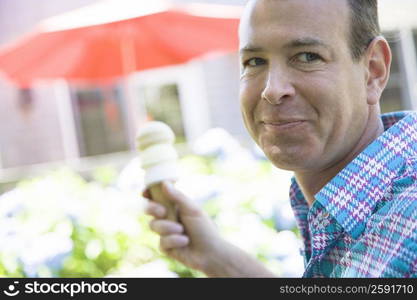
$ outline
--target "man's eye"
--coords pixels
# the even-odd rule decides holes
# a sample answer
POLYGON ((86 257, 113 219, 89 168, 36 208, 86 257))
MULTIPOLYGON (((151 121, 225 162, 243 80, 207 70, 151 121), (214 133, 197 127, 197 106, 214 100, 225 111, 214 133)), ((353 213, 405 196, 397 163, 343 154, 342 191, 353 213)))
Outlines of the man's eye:
POLYGON ((321 56, 317 54, 309 52, 304 52, 306 53, 301 53, 296 56, 297 60, 303 63, 312 63, 317 61, 322 60, 321 56))
POLYGON ((243 64, 246 66, 254 67, 257 66, 261 65, 265 63, 265 60, 261 58, 252 58, 248 60, 243 64))

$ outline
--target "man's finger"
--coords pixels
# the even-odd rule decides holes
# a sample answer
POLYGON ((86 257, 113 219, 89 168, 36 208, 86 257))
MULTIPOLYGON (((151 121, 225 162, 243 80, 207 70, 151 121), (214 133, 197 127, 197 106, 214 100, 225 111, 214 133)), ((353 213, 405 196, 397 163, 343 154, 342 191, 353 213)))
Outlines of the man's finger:
POLYGON ((178 223, 167 220, 161 220, 155 219, 150 222, 150 228, 155 232, 161 235, 166 235, 179 234, 183 233, 184 229, 182 225, 178 223))
POLYGON ((166 214, 166 210, 164 206, 155 202, 151 201, 150 201, 146 204, 145 209, 145 213, 150 215, 158 219, 160 219, 165 218, 166 214))
POLYGON ((178 248, 186 247, 189 243, 189 239, 187 236, 178 234, 172 234, 174 235, 163 236, 161 237, 160 244, 161 250, 166 251, 171 249, 178 248))

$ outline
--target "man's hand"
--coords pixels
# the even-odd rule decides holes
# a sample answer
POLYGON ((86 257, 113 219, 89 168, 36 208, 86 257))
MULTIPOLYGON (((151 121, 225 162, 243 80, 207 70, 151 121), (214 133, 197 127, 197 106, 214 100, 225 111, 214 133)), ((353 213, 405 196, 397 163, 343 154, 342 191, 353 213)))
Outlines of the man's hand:
POLYGON ((162 182, 162 196, 176 205, 178 209, 179 223, 167 220, 166 217, 166 209, 162 205, 157 203, 158 199, 151 199, 149 191, 144 191, 144 197, 150 199, 146 209, 146 213, 154 217, 150 224, 151 229, 160 235, 160 249, 170 257, 179 261, 189 267, 203 272, 209 276, 218 277, 269 277, 274 276, 258 262, 238 248, 221 238, 213 221, 198 207, 187 197, 179 191, 169 182, 162 182))
MULTIPOLYGON (((179 191, 173 187, 172 183, 165 181, 162 185, 162 192, 165 199, 176 204, 178 211, 179 223, 171 221, 165 219, 166 215, 166 210, 164 206, 156 202, 158 199, 149 199, 154 201, 149 201, 146 211, 147 214, 152 215, 155 219, 151 221, 150 226, 152 230, 160 235, 160 249, 169 256, 179 261, 189 267, 205 272, 209 261, 221 252, 223 247, 226 242, 220 237, 212 220, 189 199, 179 191)), ((150 193, 145 190, 144 197, 150 198, 150 193)))

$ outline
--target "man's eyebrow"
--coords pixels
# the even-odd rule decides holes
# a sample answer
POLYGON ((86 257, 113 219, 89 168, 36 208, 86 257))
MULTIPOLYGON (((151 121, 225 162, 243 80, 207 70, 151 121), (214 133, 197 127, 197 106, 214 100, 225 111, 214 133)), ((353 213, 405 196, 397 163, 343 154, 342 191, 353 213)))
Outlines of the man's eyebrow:
POLYGON ((310 46, 321 46, 327 48, 329 48, 329 46, 324 42, 322 40, 308 37, 304 38, 299 38, 291 41, 285 45, 283 46, 286 48, 296 48, 310 46))
POLYGON ((250 45, 248 45, 244 47, 239 50, 240 54, 244 53, 245 52, 259 52, 263 51, 263 48, 250 45))
MULTIPOLYGON (((331 48, 326 43, 319 39, 307 37, 303 38, 301 38, 295 39, 291 41, 284 45, 284 48, 296 48, 312 46, 321 46, 328 49, 331 48)), ((261 52, 265 50, 261 47, 259 47, 251 45, 247 45, 239 50, 240 54, 242 54, 248 52, 261 52)))

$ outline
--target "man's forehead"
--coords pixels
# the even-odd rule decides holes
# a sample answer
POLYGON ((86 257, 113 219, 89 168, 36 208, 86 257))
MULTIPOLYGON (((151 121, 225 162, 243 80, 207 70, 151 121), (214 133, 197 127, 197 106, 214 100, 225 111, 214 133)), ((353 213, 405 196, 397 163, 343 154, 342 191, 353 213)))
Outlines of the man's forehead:
POLYGON ((257 7, 266 7, 270 8, 272 6, 270 5, 291 4, 295 4, 298 2, 301 4, 306 5, 308 6, 312 4, 317 5, 321 7, 330 7, 335 4, 336 4, 341 7, 348 8, 349 8, 349 1, 347 0, 250 0, 246 1, 244 12, 245 12, 252 9, 256 6, 257 7))
POLYGON ((258 44, 264 44, 258 41, 264 39, 264 43, 275 42, 278 38, 284 43, 290 46, 307 45, 314 45, 329 46, 334 39, 341 36, 346 37, 349 30, 348 21, 349 8, 346 1, 342 0, 250 0, 247 4, 243 15, 242 16, 239 30, 240 48, 258 47, 258 44), (268 31, 268 35, 263 34, 268 31))

